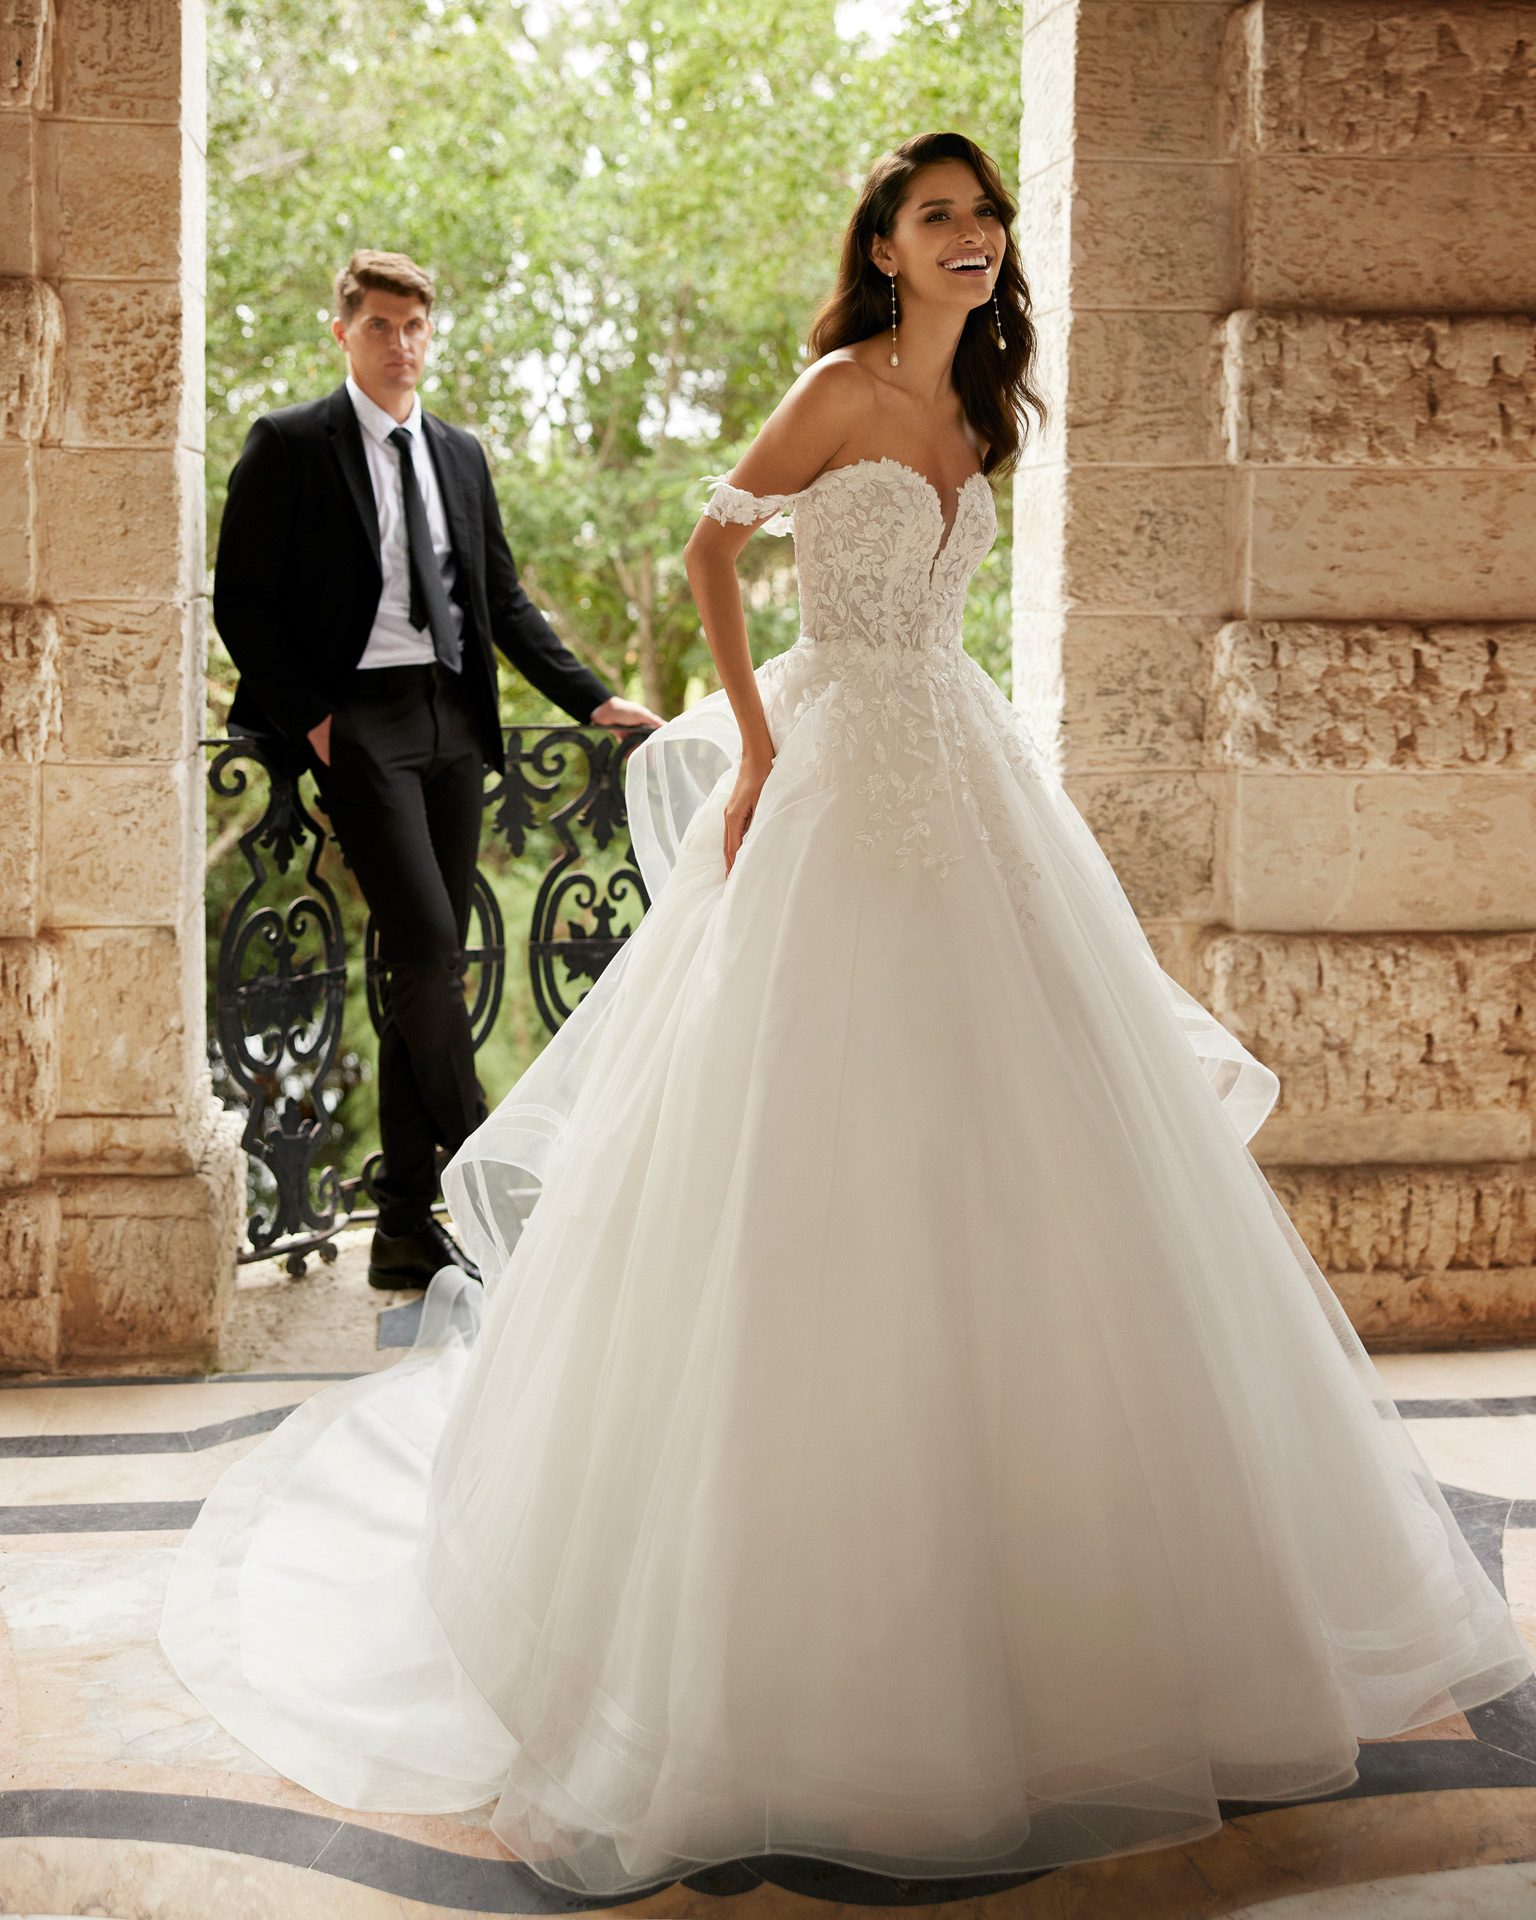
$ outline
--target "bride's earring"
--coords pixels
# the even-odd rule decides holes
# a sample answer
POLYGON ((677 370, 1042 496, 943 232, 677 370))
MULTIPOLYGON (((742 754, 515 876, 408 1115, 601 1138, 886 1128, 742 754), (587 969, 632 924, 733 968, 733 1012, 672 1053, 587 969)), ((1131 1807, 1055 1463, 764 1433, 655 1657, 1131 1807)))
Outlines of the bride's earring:
POLYGON ((889 363, 893 368, 899 366, 897 347, 897 309, 896 278, 895 273, 889 274, 891 297, 891 331, 892 337, 890 358, 889 363))
POLYGON ((1002 329, 996 289, 994 284, 992 302, 994 309, 994 324, 996 345, 999 351, 1005 350, 1006 344, 1002 329))

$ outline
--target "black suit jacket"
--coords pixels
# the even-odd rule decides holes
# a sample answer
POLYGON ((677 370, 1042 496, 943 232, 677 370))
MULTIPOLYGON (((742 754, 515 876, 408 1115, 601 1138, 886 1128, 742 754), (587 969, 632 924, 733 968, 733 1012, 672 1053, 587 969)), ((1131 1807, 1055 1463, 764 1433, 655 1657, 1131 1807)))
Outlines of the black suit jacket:
MULTIPOLYGON (((377 511, 356 413, 345 385, 323 399, 278 410, 255 422, 231 477, 216 561, 214 610, 219 632, 241 675, 230 724, 258 734, 279 732, 301 748, 308 732, 343 700, 372 628, 382 587, 377 511)), ((582 724, 611 691, 564 646, 523 590, 505 538, 484 452, 472 434, 423 413, 423 428, 440 486, 457 569, 453 596, 464 611, 464 681, 479 723, 487 760, 499 770, 503 764, 493 644, 542 692, 582 724)))

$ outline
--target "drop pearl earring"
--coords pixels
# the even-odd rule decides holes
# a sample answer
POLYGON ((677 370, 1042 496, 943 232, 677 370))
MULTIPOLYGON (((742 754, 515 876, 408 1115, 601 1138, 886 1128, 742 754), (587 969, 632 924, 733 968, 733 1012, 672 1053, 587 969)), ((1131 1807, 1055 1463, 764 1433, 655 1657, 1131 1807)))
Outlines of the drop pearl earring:
POLYGON ((1005 350, 1006 344, 1002 330, 996 288, 994 283, 992 302, 994 309, 994 324, 995 342, 999 351, 1005 350))
POLYGON ((889 365, 894 368, 899 366, 897 347, 897 312, 896 275, 892 272, 889 276, 891 295, 891 328, 892 338, 889 365))

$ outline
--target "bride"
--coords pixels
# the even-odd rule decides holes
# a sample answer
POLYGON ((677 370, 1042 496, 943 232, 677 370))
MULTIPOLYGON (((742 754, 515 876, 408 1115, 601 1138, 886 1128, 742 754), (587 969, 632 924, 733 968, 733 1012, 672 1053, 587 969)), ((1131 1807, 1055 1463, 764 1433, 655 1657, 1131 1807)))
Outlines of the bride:
POLYGON ((1109 867, 1002 697, 960 647, 965 585, 996 534, 991 485, 1017 458, 1035 345, 1007 195, 992 161, 959 135, 907 140, 866 181, 806 370, 698 523, 687 564, 723 689, 651 738, 631 763, 631 825, 655 908, 575 1016, 449 1169, 451 1209, 489 1283, 485 1300, 452 1268, 433 1284, 416 1350, 399 1366, 316 1397, 222 1480, 177 1562, 161 1638, 176 1668, 213 1715, 281 1772, 344 1807, 444 1813, 497 1800, 494 1830, 551 1883, 604 1896, 770 1850, 921 1877, 1026 1871, 1199 1837, 1218 1826, 1217 1800, 1319 1796, 1354 1780, 1357 1745, 1494 1698, 1532 1665, 1334 1300, 1242 1145, 1273 1102, 1274 1079, 1161 974, 1109 867), (790 652, 752 672, 733 562, 755 527, 792 515, 805 631, 790 652))

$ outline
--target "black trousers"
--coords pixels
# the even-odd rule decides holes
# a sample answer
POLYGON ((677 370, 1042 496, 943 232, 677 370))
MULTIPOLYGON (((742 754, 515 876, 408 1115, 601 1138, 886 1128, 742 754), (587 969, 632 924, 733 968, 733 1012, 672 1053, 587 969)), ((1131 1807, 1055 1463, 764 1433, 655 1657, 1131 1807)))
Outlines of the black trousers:
POLYGON ((472 714, 458 677, 437 665, 359 670, 332 719, 330 767, 317 770, 331 825, 380 931, 380 956, 387 966, 386 1016, 379 1044, 379 1109, 384 1172, 377 1182, 381 1228, 390 1233, 409 1232, 426 1219, 437 1192, 436 1147, 455 1150, 485 1116, 485 1101, 475 1076, 470 1029, 463 991, 464 951, 481 825, 484 758, 472 714))

